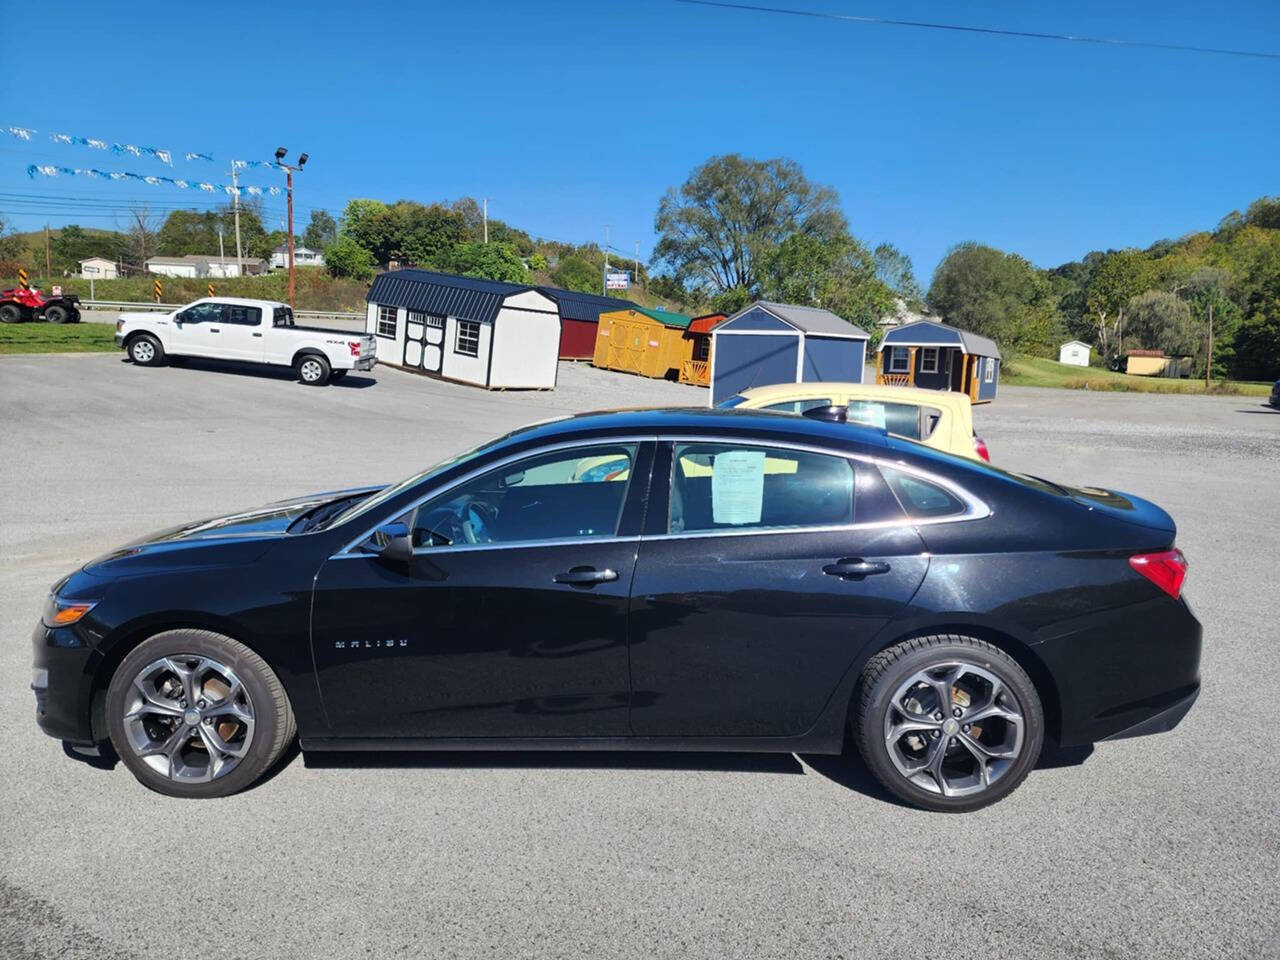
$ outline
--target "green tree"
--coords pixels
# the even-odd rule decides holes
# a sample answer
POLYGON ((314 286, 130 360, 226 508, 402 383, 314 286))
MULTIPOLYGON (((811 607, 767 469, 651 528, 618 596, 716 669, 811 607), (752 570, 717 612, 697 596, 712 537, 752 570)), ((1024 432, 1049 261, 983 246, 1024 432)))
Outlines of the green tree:
POLYGON ((0 216, 0 260, 15 262, 20 260, 24 252, 22 239, 14 231, 8 221, 0 216))
POLYGON ((351 237, 343 233, 325 251, 325 267, 333 277, 346 277, 366 281, 372 278, 376 270, 377 264, 372 254, 351 237))
POLYGON ((1107 359, 1117 357, 1123 351, 1125 310, 1132 298, 1148 290, 1156 278, 1152 263, 1142 251, 1132 248, 1105 253, 1092 276, 1086 294, 1087 307, 1095 323, 1094 343, 1100 355, 1107 359))
POLYGON ((680 283, 704 286, 716 294, 741 287, 754 295, 760 284, 764 266, 784 240, 797 233, 828 242, 847 233, 847 224, 834 190, 809 182, 796 162, 782 158, 760 161, 735 154, 713 157, 694 170, 679 190, 671 187, 661 199, 654 221, 659 237, 653 260, 667 267, 680 283))
POLYGON ((529 256, 528 261, 529 269, 533 271, 542 272, 547 270, 548 266, 548 261, 546 256, 539 251, 536 251, 529 256))
POLYGON ((879 278, 876 259, 864 246, 847 233, 825 242, 809 235, 793 234, 782 242, 767 261, 761 286, 761 295, 768 299, 806 306, 821 306, 852 322, 869 329, 894 307, 895 292, 879 278))
POLYGON ((322 209, 317 209, 312 211, 310 219, 302 237, 303 245, 312 249, 322 251, 337 239, 337 224, 334 218, 326 211, 322 209))
POLYGON ((602 266, 598 269, 577 253, 561 257, 558 265, 551 275, 552 281, 558 286, 564 289, 588 293, 600 293, 602 288, 602 266))
POLYGON ((902 300, 913 310, 919 310, 924 302, 924 295, 914 275, 913 267, 910 257, 888 242, 877 245, 873 252, 877 279, 902 300))
POLYGON ((1060 332, 1050 283, 1028 261, 1017 255, 967 241, 951 249, 935 271, 927 297, 927 305, 949 324, 992 338, 999 344, 1007 359, 1019 353, 1044 356, 1051 355, 1053 341, 1060 332))
POLYGON ((76 270, 81 260, 96 256, 115 261, 120 255, 122 237, 118 233, 98 231, 90 234, 78 225, 72 224, 61 228, 52 238, 50 243, 54 272, 65 270, 76 270))
POLYGON ((502 243, 473 243, 463 243, 453 249, 448 266, 458 274, 514 283, 529 283, 529 275, 514 245, 502 243))
POLYGON ((1200 267, 1188 276, 1180 292, 1205 343, 1205 363, 1203 369, 1207 369, 1206 377, 1225 377, 1235 358, 1235 339, 1240 321, 1239 309, 1228 293, 1231 278, 1224 269, 1212 267, 1200 267))

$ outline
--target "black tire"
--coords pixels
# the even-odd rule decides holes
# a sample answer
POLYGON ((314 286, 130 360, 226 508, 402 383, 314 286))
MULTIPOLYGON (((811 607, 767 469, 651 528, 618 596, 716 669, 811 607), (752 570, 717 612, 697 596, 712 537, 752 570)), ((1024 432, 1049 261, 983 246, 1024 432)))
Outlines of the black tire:
POLYGON ((305 354, 297 358, 294 368, 300 381, 304 384, 312 386, 325 386, 329 381, 332 373, 330 365, 324 356, 317 354, 305 354))
POLYGON ((10 324, 23 322, 26 318, 26 312, 24 308, 18 304, 12 303, 5 303, 0 306, 0 322, 10 324))
POLYGON ((852 734, 866 765, 890 792, 912 805, 932 811, 967 812, 995 803, 1017 788, 1036 764, 1045 738, 1043 709, 1036 688, 1023 669, 1007 653, 984 641, 960 635, 934 635, 907 640, 887 649, 871 659, 862 674, 853 711, 852 734), (909 687, 897 702, 911 706, 891 708, 897 694, 919 674, 947 664, 961 664, 967 671, 951 683, 941 668, 934 679, 950 692, 950 704, 940 709, 938 689, 925 683, 909 687), (915 763, 938 757, 943 780, 960 795, 945 795, 933 774, 921 767, 911 780, 894 759, 915 772, 915 763), (979 760, 966 743, 1006 752, 1016 749, 1016 756, 979 760), (907 730, 889 743, 890 724, 910 727, 913 716, 937 729, 907 730), (979 715, 986 709, 984 700, 997 704, 1006 716, 990 715, 984 725, 979 715), (1004 691, 992 699, 994 688, 982 675, 997 678, 1004 691), (1004 717, 1021 716, 1021 733, 1016 722, 1004 717), (965 719, 971 715, 979 720, 970 726, 965 719))
POLYGON ((329 378, 331 383, 339 382, 345 378, 350 371, 343 369, 345 370, 332 370, 329 378))
POLYGON ((163 364, 165 359, 164 349, 158 339, 150 334, 140 334, 130 339, 126 346, 127 353, 134 363, 144 366, 157 366, 163 364))
MULTIPOLYGON (((276 764, 296 734, 296 725, 289 701, 278 678, 264 660, 243 644, 209 630, 179 629, 161 633, 146 640, 127 655, 116 670, 108 686, 105 704, 108 732, 116 753, 139 781, 148 788, 169 796, 198 799, 227 796, 252 786, 276 764), (244 753, 227 770, 209 780, 177 780, 153 767, 135 748, 135 737, 151 738, 152 734, 138 728, 135 720, 127 729, 125 717, 140 699, 133 681, 152 664, 165 659, 187 667, 212 660, 221 668, 229 668, 240 682, 253 719, 251 735, 239 741, 244 753)), ((192 758, 190 769, 199 771, 202 752, 207 764, 210 748, 203 746, 199 721, 183 731, 192 733, 190 741, 180 753, 183 758, 192 758)), ((212 715, 204 718, 203 725, 223 736, 226 721, 212 715)), ((181 732, 167 737, 167 726, 161 726, 155 741, 181 739, 181 732)), ((151 759, 173 771, 172 762, 154 754, 151 759)), ((215 711, 221 702, 216 699, 199 701, 215 711)), ((207 668, 206 678, 218 679, 224 675, 207 668)), ((171 719, 152 716, 150 722, 169 724, 171 719)), ((172 717, 173 729, 184 726, 183 719, 172 717)), ((196 694, 212 689, 204 679, 196 694)))
POLYGON ((56 304, 51 304, 45 308, 43 315, 45 321, 56 324, 62 324, 68 322, 70 314, 66 307, 56 304))

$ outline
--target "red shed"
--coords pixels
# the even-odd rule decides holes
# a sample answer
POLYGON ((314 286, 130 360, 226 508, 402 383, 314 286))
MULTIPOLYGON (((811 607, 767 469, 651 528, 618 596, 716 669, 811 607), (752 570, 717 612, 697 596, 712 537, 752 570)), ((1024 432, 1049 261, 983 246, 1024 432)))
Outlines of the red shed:
POLYGON ((680 373, 680 382, 708 386, 710 382, 711 334, 712 329, 726 318, 723 314, 709 314, 696 317, 690 322, 684 337, 693 341, 691 359, 683 361, 680 373))
POLYGON ((624 299, 564 290, 552 287, 539 287, 539 291, 557 302, 561 323, 559 359, 592 359, 595 349, 599 317, 601 313, 635 308, 633 304, 624 299))

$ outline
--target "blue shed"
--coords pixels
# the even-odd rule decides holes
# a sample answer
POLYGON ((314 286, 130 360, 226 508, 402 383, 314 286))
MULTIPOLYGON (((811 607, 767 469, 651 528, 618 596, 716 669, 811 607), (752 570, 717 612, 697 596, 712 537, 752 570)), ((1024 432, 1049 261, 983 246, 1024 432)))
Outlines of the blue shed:
POLYGON ((869 337, 862 329, 824 309, 756 301, 712 328, 710 401, 713 406, 743 390, 778 383, 807 382, 861 382, 869 337))
POLYGON ((988 402, 995 399, 1002 360, 999 348, 993 340, 940 322, 922 320, 902 325, 889 331, 882 340, 878 356, 876 382, 882 384, 954 391, 967 394, 973 403, 988 402))

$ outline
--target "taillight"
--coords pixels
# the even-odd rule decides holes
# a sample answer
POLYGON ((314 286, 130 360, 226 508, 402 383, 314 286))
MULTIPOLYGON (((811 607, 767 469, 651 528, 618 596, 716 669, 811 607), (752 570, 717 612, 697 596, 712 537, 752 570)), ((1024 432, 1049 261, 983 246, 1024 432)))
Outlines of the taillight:
POLYGON ((988 449, 985 443, 980 437, 973 436, 973 445, 976 455, 985 462, 990 462, 990 458, 988 449))
POLYGON ((1178 597, 1188 569, 1188 563, 1182 552, 1176 548, 1168 551, 1130 556, 1129 561, 1132 568, 1174 598, 1178 597))
POLYGON ((361 352, 361 346, 359 342, 348 342, 348 346, 352 357, 359 357, 361 352))

